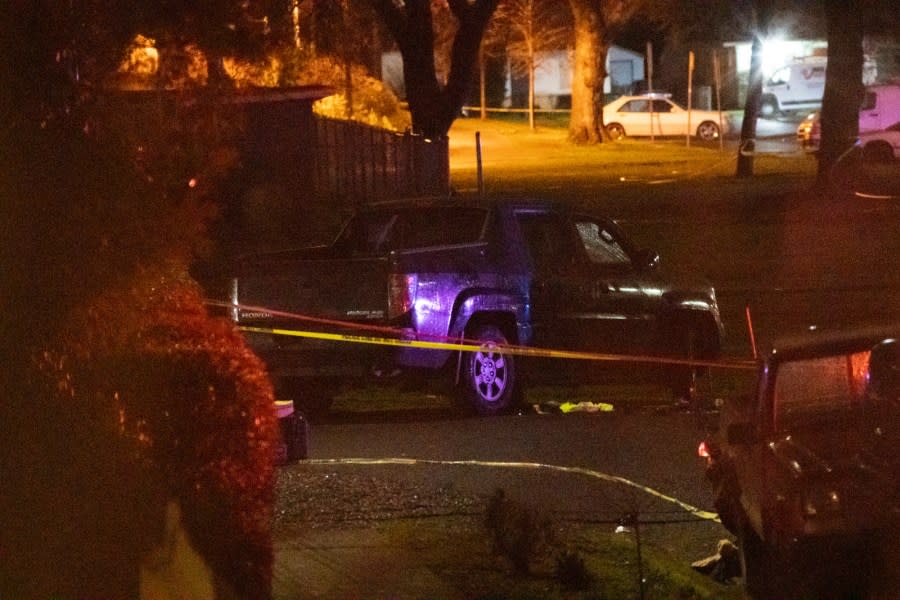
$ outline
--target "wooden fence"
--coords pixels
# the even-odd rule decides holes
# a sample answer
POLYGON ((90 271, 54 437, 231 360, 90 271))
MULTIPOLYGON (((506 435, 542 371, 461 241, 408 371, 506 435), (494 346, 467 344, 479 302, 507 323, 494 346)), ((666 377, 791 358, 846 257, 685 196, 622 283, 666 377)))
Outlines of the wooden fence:
POLYGON ((395 198, 449 194, 449 159, 447 138, 437 141, 428 140, 419 135, 394 132, 353 122, 316 117, 316 186, 320 196, 348 206, 395 198))

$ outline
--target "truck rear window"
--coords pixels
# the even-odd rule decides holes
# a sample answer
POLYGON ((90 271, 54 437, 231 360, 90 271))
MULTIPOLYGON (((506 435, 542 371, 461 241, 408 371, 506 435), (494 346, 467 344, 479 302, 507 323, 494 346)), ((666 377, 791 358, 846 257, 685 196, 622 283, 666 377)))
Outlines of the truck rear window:
POLYGON ((870 352, 866 351, 852 354, 822 357, 786 362, 779 368, 775 386, 775 407, 776 429, 782 431, 816 424, 824 419, 839 418, 860 409, 865 388, 870 352))
POLYGON ((473 207, 411 207, 392 211, 366 211, 355 216, 347 225, 336 240, 335 247, 341 251, 355 256, 374 256, 386 254, 390 251, 472 243, 480 241, 484 233, 488 213, 485 209, 473 207))

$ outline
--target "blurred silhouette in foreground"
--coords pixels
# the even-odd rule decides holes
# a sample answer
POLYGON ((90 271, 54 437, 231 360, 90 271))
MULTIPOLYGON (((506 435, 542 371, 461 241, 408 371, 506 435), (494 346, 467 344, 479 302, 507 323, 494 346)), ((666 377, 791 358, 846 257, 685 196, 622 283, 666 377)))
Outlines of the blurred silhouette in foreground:
POLYGON ((0 391, 0 483, 0 598, 116 599, 121 598, 270 598, 273 553, 269 530, 274 488, 273 456, 276 430, 272 390, 263 367, 228 321, 208 316, 199 287, 187 275, 192 245, 183 241, 201 227, 184 217, 185 205, 164 201, 123 161, 89 139, 17 121, 0 131, 0 226, 5 239, 0 258, 0 391))

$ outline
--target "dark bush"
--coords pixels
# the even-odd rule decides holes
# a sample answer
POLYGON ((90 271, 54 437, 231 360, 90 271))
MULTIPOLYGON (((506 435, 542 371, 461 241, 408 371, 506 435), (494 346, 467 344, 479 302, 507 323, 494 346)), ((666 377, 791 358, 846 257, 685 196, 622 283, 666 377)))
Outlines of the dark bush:
POLYGON ((532 562, 546 552, 552 540, 552 525, 549 518, 517 501, 507 498, 503 489, 498 489, 489 500, 485 512, 485 525, 491 537, 493 551, 509 560, 517 574, 525 575, 530 572, 532 562))
POLYGON ((208 317, 200 290, 185 273, 204 225, 189 203, 168 203, 129 163, 83 135, 23 126, 0 132, 0 198, 0 225, 5 233, 0 290, 1 421, 5 433, 0 438, 0 510, 4 524, 0 537, 0 596, 14 598, 75 597, 137 597, 138 565, 161 539, 167 501, 178 501, 189 538, 214 573, 223 597, 267 598, 271 587, 272 549, 269 531, 274 482, 272 459, 276 432, 272 391, 263 367, 229 323, 208 317))

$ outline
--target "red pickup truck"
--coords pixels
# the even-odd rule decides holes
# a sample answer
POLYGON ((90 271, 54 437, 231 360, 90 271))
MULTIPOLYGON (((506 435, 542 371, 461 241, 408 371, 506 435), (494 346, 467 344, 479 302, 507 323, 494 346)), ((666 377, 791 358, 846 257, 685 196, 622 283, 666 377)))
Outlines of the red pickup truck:
POLYGON ((707 457, 707 476, 713 486, 716 506, 723 524, 738 537, 747 590, 756 598, 895 598, 899 585, 887 596, 869 596, 871 589, 898 584, 898 567, 884 556, 897 553, 900 524, 900 382, 898 377, 900 325, 841 334, 815 333, 777 343, 760 367, 754 396, 730 399, 722 407, 718 430, 702 443, 707 457))

